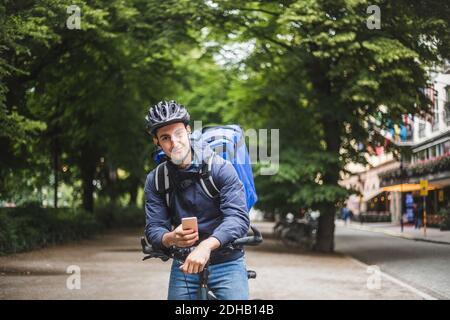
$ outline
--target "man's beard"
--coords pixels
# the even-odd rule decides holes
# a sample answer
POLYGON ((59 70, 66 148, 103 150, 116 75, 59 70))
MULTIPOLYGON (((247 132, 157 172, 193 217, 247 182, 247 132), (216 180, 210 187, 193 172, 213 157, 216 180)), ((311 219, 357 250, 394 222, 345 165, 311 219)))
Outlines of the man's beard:
POLYGON ((183 163, 188 156, 189 154, 190 149, 188 147, 186 151, 182 156, 176 157, 174 157, 172 153, 171 161, 176 165, 180 165, 183 164, 183 163))

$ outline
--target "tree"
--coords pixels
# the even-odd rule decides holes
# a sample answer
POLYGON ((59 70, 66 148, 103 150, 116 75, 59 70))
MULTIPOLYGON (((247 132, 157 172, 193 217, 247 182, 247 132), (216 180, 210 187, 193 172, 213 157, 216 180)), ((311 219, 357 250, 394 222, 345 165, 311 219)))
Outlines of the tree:
POLYGON ((286 187, 290 183, 296 190, 272 196, 281 203, 299 201, 315 205, 321 212, 319 223, 317 250, 325 252, 334 251, 334 221, 335 205, 345 197, 346 191, 337 184, 346 164, 350 162, 364 162, 364 151, 371 142, 367 124, 371 116, 380 113, 380 106, 387 106, 381 114, 381 122, 385 127, 389 121, 399 122, 403 114, 425 112, 429 111, 429 102, 420 89, 427 86, 427 68, 449 57, 449 26, 450 6, 438 1, 396 2, 373 1, 369 4, 379 5, 382 14, 381 29, 367 29, 367 1, 343 1, 309 0, 305 1, 257 1, 246 4, 235 1, 220 2, 210 8, 211 22, 224 35, 233 35, 231 41, 254 42, 255 47, 248 58, 242 63, 247 84, 259 80, 260 86, 244 93, 249 103, 239 105, 240 109, 261 116, 259 123, 264 125, 277 124, 281 130, 281 139, 289 139, 293 133, 282 131, 294 130, 299 137, 284 142, 291 147, 282 149, 281 155, 285 154, 290 160, 285 162, 286 170, 280 178, 272 177, 271 181, 285 182, 286 187), (299 141, 314 137, 313 150, 308 157, 304 157, 304 143, 299 141), (308 182, 301 184, 301 178, 309 175, 308 182), (296 127, 291 116, 299 119, 296 127))
MULTIPOLYGON (((33 159, 44 158, 47 166, 53 167, 56 188, 59 176, 73 185, 78 178, 82 180, 82 196, 84 208, 92 212, 94 204, 94 194, 96 190, 113 201, 124 192, 131 194, 130 201, 135 202, 138 187, 145 175, 142 171, 146 162, 150 143, 145 137, 143 116, 148 105, 173 93, 177 75, 173 64, 182 45, 195 43, 188 33, 189 22, 192 17, 192 8, 176 1, 103 1, 78 1, 81 14, 81 30, 71 30, 66 27, 67 9, 73 2, 48 0, 39 2, 23 0, 19 1, 8 1, 3 5, 2 18, 11 29, 7 29, 4 38, 14 38, 16 42, 6 42, 2 47, 6 58, 0 62, 7 71, 3 73, 2 86, 7 116, 11 118, 15 109, 21 117, 40 120, 48 125, 33 146, 33 153, 8 154, 15 160, 25 160, 36 169, 33 159), (123 179, 115 179, 118 168, 125 170, 128 176, 123 179)), ((5 141, 9 144, 13 144, 14 131, 5 141)), ((13 180, 19 176, 16 171, 13 180)))

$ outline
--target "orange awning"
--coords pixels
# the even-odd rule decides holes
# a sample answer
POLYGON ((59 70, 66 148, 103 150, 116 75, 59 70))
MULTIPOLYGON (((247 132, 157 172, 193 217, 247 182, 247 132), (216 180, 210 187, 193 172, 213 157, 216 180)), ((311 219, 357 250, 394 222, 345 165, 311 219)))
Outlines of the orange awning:
MULTIPOLYGON (((405 192, 418 191, 421 189, 420 184, 416 184, 407 183, 403 184, 399 184, 390 186, 388 186, 380 188, 384 191, 391 192, 405 192)), ((429 184, 428 186, 428 190, 434 190, 440 188, 440 186, 438 185, 429 184)))

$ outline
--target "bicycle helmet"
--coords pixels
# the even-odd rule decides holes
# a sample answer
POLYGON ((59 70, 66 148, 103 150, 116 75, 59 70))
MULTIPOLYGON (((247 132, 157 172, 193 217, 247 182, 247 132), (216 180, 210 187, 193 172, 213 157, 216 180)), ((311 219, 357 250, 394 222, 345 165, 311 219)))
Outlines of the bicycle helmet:
POLYGON ((145 118, 147 122, 147 131, 152 134, 155 135, 157 129, 170 124, 178 122, 183 122, 186 126, 189 122, 190 116, 186 108, 182 105, 173 100, 167 101, 164 100, 155 105, 150 108, 146 117, 145 118))

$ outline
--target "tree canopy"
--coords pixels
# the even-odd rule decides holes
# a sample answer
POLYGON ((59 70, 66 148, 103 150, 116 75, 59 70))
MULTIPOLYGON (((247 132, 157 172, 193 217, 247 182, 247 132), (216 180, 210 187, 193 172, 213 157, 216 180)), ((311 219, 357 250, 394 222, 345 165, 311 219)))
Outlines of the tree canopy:
POLYGON ((45 186, 58 186, 59 181, 72 186, 86 209, 92 210, 95 201, 115 201, 126 198, 134 204, 146 173, 151 167, 151 139, 145 134, 143 118, 149 105, 163 99, 177 99, 188 107, 194 119, 208 123, 239 123, 245 128, 280 129, 280 167, 277 174, 269 176, 255 174, 259 201, 256 206, 266 211, 295 212, 302 206, 321 210, 318 250, 333 251, 334 217, 336 207, 350 192, 337 184, 349 162, 364 163, 368 148, 379 143, 379 138, 369 130, 368 121, 376 115, 384 127, 400 121, 402 115, 429 112, 429 102, 422 91, 428 84, 430 71, 449 59, 449 31, 450 4, 440 1, 366 1, 360 0, 218 1, 98 0, 77 2, 80 14, 80 29, 69 29, 67 25, 69 1, 6 0, 0 6, 0 145, 3 151, 0 163, 0 200, 20 202, 45 186), (372 4, 380 9, 380 28, 368 28, 368 20, 373 19, 367 9, 372 4))

